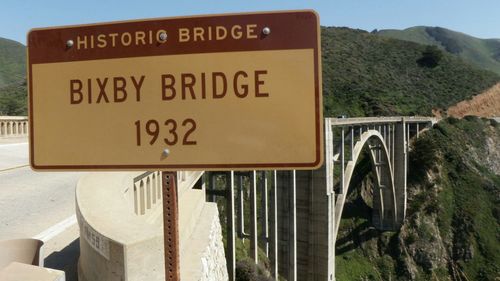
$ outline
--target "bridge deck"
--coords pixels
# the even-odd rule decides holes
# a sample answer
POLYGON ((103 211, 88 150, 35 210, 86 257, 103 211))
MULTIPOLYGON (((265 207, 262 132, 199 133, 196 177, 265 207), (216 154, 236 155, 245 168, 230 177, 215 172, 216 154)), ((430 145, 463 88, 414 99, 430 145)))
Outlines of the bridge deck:
POLYGON ((402 121, 404 119, 405 123, 424 123, 431 122, 432 124, 437 123, 438 119, 433 117, 420 117, 414 116, 416 117, 398 116, 392 117, 367 117, 345 118, 330 118, 332 125, 357 125, 378 124, 397 123, 402 121))

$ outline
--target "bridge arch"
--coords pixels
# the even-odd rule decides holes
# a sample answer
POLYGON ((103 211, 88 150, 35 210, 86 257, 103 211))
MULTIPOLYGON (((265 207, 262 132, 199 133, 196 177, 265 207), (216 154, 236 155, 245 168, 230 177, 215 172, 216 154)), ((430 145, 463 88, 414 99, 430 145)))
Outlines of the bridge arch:
MULTIPOLYGON (((335 228, 334 235, 336 239, 344 206, 352 176, 358 160, 365 148, 369 149, 370 160, 377 180, 376 190, 373 191, 373 215, 372 220, 376 228, 385 230, 389 229, 393 229, 398 226, 397 217, 397 190, 394 183, 394 172, 391 164, 389 151, 383 137, 379 131, 375 130, 367 130, 361 134, 360 140, 356 142, 352 151, 352 160, 347 162, 345 167, 343 187, 343 194, 339 194, 335 204, 335 228)), ((335 154, 334 159, 339 157, 335 154)))

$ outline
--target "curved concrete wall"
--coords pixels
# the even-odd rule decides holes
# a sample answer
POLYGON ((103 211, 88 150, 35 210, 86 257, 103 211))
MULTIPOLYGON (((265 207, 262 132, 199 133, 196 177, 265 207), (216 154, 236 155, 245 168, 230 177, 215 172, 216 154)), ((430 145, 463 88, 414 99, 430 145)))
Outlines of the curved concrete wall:
MULTIPOLYGON (((76 196, 77 217, 80 227, 80 256, 78 271, 80 281, 149 280, 164 280, 163 226, 161 188, 161 177, 159 172, 140 173, 136 172, 102 172, 89 174, 81 179, 77 185, 76 196)), ((208 280, 205 276, 210 276, 210 280, 227 280, 226 264, 216 204, 205 202, 205 191, 201 183, 202 172, 178 172, 180 258, 181 280, 208 280)))

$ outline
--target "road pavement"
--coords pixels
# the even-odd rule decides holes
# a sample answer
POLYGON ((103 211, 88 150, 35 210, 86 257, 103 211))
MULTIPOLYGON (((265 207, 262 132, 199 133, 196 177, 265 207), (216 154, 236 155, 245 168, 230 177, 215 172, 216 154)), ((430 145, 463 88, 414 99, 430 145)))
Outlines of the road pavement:
MULTIPOLYGON (((28 146, 26 142, 10 143, 13 140, 9 140, 9 143, 0 143, 0 172, 6 169, 10 169, 24 165, 26 166, 28 163, 28 159, 27 148, 28 146)), ((25 139, 18 139, 19 141, 23 141, 25 139)))
POLYGON ((28 144, 26 138, 0 139, 0 240, 34 237, 44 241, 45 266, 60 269, 67 271, 67 280, 76 280, 74 269, 78 255, 78 227, 75 216, 75 188, 78 180, 84 173, 66 172, 33 172, 29 166, 28 153, 28 144))

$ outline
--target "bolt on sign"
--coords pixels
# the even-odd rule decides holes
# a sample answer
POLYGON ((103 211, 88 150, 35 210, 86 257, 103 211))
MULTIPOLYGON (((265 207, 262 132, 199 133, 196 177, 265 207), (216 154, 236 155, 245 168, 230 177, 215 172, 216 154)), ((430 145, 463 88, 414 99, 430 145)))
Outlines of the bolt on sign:
POLYGON ((322 108, 319 18, 315 11, 300 11, 218 15, 157 19, 50 28, 32 30, 28 35, 30 146, 30 161, 33 169, 90 170, 113 170, 154 169, 171 170, 286 169, 312 169, 321 165, 323 156, 322 108))

